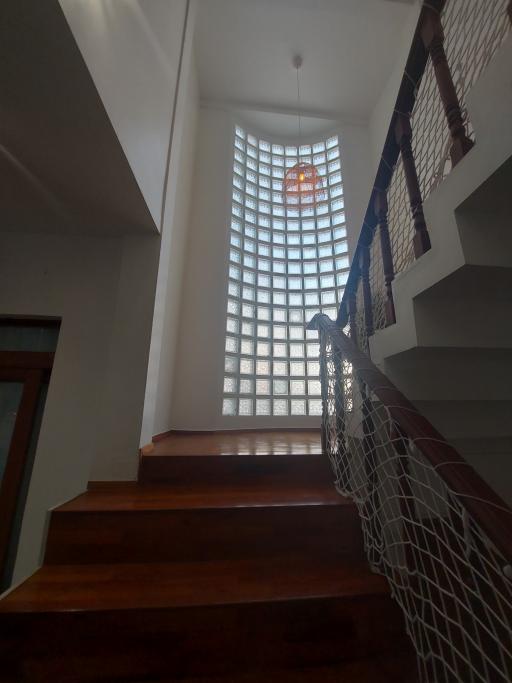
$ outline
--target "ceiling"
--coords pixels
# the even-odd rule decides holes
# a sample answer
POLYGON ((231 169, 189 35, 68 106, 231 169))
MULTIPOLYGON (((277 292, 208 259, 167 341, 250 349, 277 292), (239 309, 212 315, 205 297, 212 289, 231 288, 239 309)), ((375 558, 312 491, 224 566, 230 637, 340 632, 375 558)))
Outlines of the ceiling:
POLYGON ((417 0, 201 0, 196 29, 196 49, 201 95, 204 100, 227 102, 250 108, 289 112, 296 110, 296 77, 292 59, 295 54, 301 54, 304 62, 301 71, 301 98, 303 112, 328 118, 360 121, 368 118, 391 72, 399 51, 400 37, 417 0))
POLYGON ((0 59, 0 81, 2 85, 0 157, 0 230, 5 231, 14 230, 64 232, 96 232, 100 234, 140 233, 149 234, 157 230, 110 121, 57 0, 34 4, 33 0, 2 0, 2 21, 0 25, 0 42, 4 54, 9 55, 9 59, 0 59))

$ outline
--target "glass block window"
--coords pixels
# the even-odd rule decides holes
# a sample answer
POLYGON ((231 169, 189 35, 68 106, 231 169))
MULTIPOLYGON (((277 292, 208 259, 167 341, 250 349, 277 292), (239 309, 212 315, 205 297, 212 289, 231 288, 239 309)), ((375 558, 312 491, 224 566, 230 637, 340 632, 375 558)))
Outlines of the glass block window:
POLYGON ((288 416, 321 415, 319 371, 319 348, 317 332, 305 330, 307 322, 320 311, 335 319, 349 268, 339 141, 337 135, 311 145, 283 146, 258 139, 237 126, 235 132, 231 225, 230 232, 223 408, 223 416, 288 416), (327 198, 315 207, 286 208, 283 201, 282 186, 285 170, 299 161, 313 162, 323 178, 327 198))

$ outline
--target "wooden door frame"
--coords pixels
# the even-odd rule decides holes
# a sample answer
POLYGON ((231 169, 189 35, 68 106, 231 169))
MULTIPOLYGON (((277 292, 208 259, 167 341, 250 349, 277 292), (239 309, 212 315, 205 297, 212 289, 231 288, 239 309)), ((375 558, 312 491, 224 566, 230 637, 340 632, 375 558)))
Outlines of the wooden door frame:
POLYGON ((4 579, 4 575, 13 526, 26 463, 31 441, 33 427, 42 386, 49 379, 53 365, 54 353, 46 352, 0 351, 0 381, 23 382, 23 390, 15 422, 3 477, 0 486, 0 584, 4 579))

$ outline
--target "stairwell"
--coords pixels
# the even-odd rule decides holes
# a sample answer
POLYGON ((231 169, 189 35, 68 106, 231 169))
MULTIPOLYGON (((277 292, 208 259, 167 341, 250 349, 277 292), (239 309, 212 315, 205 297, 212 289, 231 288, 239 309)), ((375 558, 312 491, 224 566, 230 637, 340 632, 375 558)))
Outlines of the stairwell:
POLYGON ((138 483, 101 483, 52 512, 43 568, 0 602, 2 681, 12 683, 43 681, 231 681, 416 681, 414 655, 405 634, 402 615, 390 596, 386 581, 370 571, 364 555, 359 519, 355 506, 335 491, 327 461, 322 455, 267 455, 146 456, 142 459, 138 483))

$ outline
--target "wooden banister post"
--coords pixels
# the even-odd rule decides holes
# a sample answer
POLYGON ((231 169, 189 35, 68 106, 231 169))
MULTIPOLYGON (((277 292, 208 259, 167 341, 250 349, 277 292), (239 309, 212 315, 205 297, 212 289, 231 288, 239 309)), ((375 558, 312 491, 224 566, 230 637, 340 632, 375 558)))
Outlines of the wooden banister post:
POLYGON ((421 30, 421 36, 425 47, 430 54, 441 99, 446 116, 452 140, 450 155, 453 166, 457 164, 472 147, 474 143, 468 138, 464 124, 461 109, 444 48, 444 34, 439 12, 434 9, 428 9, 421 30))
POLYGON ((402 114, 398 114, 395 127, 395 137, 400 149, 404 169, 404 173, 408 191, 415 232, 413 240, 413 245, 415 257, 418 258, 428 251, 431 247, 430 239, 424 217, 421 192, 414 159, 412 149, 412 132, 409 116, 402 114))
POLYGON ((367 339, 374 333, 373 308, 371 286, 369 277, 370 265, 370 251, 368 243, 362 244, 360 266, 363 292, 364 316, 367 339))
POLYGON ((385 282, 386 291, 385 312, 387 326, 394 324, 396 320, 392 289, 392 282, 394 279, 394 269, 388 222, 388 209, 387 192, 381 190, 376 193, 374 206, 374 210, 378 220, 378 225, 385 282))
POLYGON ((348 308, 349 320, 350 338, 357 348, 359 348, 359 343, 357 331, 357 323, 356 316, 357 312, 356 293, 355 289, 350 289, 348 296, 348 308))

